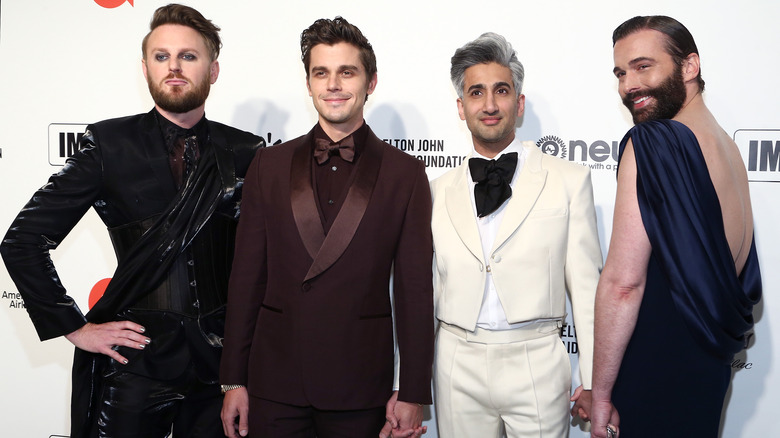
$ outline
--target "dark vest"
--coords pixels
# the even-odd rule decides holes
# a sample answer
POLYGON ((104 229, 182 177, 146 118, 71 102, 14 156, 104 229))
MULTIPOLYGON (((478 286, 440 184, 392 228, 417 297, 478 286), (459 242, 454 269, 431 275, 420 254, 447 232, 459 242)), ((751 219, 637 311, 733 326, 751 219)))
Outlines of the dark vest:
MULTIPOLYGON (((141 298, 131 305, 131 309, 168 311, 194 318, 208 315, 221 308, 226 302, 227 287, 232 260, 236 227, 236 220, 216 212, 211 219, 197 235, 190 246, 178 257, 169 271, 165 280, 147 295, 141 298)), ((141 236, 154 222, 156 217, 110 229, 109 233, 119 263, 141 236)))

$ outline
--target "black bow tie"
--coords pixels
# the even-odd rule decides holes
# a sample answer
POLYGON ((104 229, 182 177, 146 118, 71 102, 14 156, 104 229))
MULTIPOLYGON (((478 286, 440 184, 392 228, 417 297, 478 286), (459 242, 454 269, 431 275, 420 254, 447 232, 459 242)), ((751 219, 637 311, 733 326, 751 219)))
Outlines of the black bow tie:
POLYGON ((512 194, 510 183, 514 174, 519 155, 515 152, 502 155, 498 160, 487 160, 479 158, 470 158, 469 167, 472 179, 476 184, 474 188, 475 202, 479 218, 484 217, 498 209, 512 194))

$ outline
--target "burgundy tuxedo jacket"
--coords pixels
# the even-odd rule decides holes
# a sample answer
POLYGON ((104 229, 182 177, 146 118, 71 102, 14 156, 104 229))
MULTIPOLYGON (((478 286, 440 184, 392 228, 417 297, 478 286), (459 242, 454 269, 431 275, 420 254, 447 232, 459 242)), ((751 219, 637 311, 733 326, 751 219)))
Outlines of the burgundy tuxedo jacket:
POLYGON ((323 229, 312 181, 312 158, 313 132, 286 143, 258 151, 247 173, 229 291, 226 329, 220 379, 222 384, 246 384, 250 395, 282 403, 331 410, 349 410, 383 406, 392 393, 394 356, 390 279, 401 364, 399 400, 430 405, 433 346, 431 195, 423 163, 381 141, 370 130, 354 170, 345 201, 327 235, 323 229))

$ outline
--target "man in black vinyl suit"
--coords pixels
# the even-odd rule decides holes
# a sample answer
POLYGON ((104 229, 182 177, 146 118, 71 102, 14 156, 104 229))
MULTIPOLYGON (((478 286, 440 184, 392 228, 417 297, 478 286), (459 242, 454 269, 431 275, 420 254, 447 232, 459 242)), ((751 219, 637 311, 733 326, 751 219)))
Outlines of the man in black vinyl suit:
POLYGON ((224 324, 224 310, 242 179, 256 149, 265 145, 263 138, 205 119, 205 100, 219 72, 220 29, 191 7, 170 4, 156 10, 143 45, 142 68, 156 106, 149 113, 104 121, 88 126, 77 153, 31 199, 11 225, 0 248, 9 273, 16 284, 41 340, 64 336, 77 347, 74 358, 71 437, 165 437, 172 431, 176 437, 223 437, 219 414, 222 399, 217 379, 224 324), (118 268, 103 296, 85 316, 60 282, 48 253, 57 246, 92 206, 108 228, 118 259, 118 268))

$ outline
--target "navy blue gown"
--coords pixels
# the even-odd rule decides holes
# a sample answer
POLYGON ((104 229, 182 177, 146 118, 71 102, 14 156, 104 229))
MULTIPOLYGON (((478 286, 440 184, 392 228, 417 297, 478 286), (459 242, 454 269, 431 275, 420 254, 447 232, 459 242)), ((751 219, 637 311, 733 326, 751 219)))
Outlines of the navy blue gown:
POLYGON ((612 394, 613 402, 620 416, 620 438, 653 437, 717 437, 723 401, 731 379, 730 361, 745 345, 745 334, 753 325, 752 308, 761 298, 760 270, 754 242, 741 274, 737 275, 725 233, 720 205, 696 137, 684 124, 670 120, 657 120, 637 125, 626 134, 620 145, 621 159, 628 138, 632 139, 637 165, 637 194, 642 220, 652 247, 645 290, 635 330, 627 348, 612 394))

